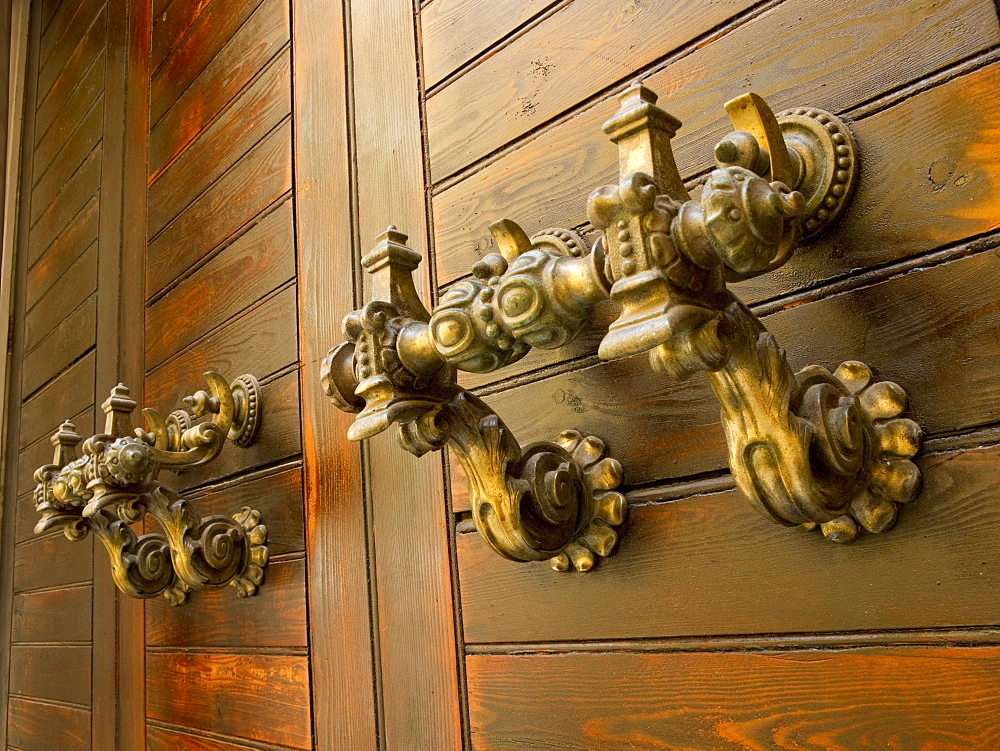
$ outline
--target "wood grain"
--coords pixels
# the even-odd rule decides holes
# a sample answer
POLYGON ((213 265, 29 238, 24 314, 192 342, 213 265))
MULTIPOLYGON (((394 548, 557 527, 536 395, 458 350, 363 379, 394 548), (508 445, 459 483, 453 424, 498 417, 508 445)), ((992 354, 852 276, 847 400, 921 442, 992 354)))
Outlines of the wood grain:
POLYGON ((67 271, 65 278, 51 288, 25 316, 25 329, 24 346, 26 350, 33 349, 57 324, 65 319, 84 302, 97 289, 97 243, 91 245, 67 271))
POLYGON ((34 539, 20 544, 15 548, 14 571, 14 592, 20 592, 47 587, 80 583, 90 580, 93 574, 93 545, 90 539, 74 542, 59 534, 34 539))
POLYGON ((174 50, 212 0, 194 0, 190 2, 169 3, 162 11, 154 14, 151 37, 150 64, 150 72, 155 73, 170 52, 174 50))
POLYGON ((608 3, 601 0, 576 0, 520 36, 427 100, 427 131, 432 179, 435 183, 554 117, 596 92, 625 78, 747 8, 750 1, 708 4, 691 0, 667 3, 608 3))
POLYGON ((469 656, 468 660, 473 746, 477 751, 532 748, 584 749, 594 751, 674 749, 720 751, 740 749, 854 751, 866 748, 976 750, 1000 746, 1000 649, 986 646, 966 649, 905 648, 861 649, 837 652, 799 651, 775 654, 587 654, 548 656, 469 656))
MULTIPOLYGON (((661 94, 661 104, 685 123, 674 142, 674 152, 683 175, 690 175, 711 166, 712 145, 731 129, 722 105, 725 100, 752 88, 776 110, 808 104, 839 113, 884 90, 929 73, 1000 39, 993 3, 978 0, 942 5, 872 1, 837 6, 812 0, 783 4, 647 77, 644 83, 661 94), (809 19, 809 33, 788 35, 806 15, 809 19), (826 60, 838 58, 838 75, 830 76, 826 60)), ((955 228, 952 217, 964 205, 955 194, 977 195, 977 204, 991 188, 989 180, 968 180, 956 191, 936 193, 921 171, 939 158, 962 155, 963 144, 995 140, 988 126, 997 103, 973 92, 988 91, 986 80, 974 83, 966 93, 959 81, 913 97, 875 118, 854 123, 864 161, 856 205, 846 216, 858 229, 847 234, 842 224, 827 241, 812 246, 777 273, 760 278, 767 284, 799 268, 796 283, 864 265, 858 249, 891 259, 913 241, 908 235, 916 228, 922 236, 960 238, 974 220, 965 219, 955 228), (862 234, 866 213, 857 206, 879 204, 877 216, 907 205, 911 197, 924 206, 940 201, 942 205, 907 221, 907 231, 898 241, 883 229, 885 245, 875 245, 862 234), (913 149, 914 126, 926 148, 913 149)), ((601 124, 618 109, 612 96, 538 136, 435 197, 434 206, 438 277, 441 284, 469 273, 472 264, 492 249, 486 225, 505 215, 521 223, 529 233, 551 226, 577 226, 586 220, 586 198, 593 189, 618 179, 617 150, 601 131, 601 124)), ((991 157, 973 152, 962 159, 963 167, 983 176, 991 157)))
POLYGON ((30 255, 35 257, 48 248, 87 204, 99 188, 102 156, 102 149, 99 145, 90 154, 79 169, 67 180, 62 193, 63 199, 53 203, 41 214, 30 230, 29 241, 34 248, 30 255))
POLYGON ((255 744, 251 746, 223 741, 212 738, 202 737, 188 733, 160 727, 148 724, 146 736, 146 751, 177 751, 181 749, 185 751, 256 751, 262 748, 268 748, 255 744))
POLYGON ((17 543, 29 540, 35 536, 33 528, 38 519, 38 515, 34 508, 33 496, 32 492, 20 494, 13 502, 13 507, 7 506, 6 513, 13 513, 15 520, 15 531, 14 542, 17 543))
POLYGON ((495 12, 495 4, 481 0, 436 0, 421 9, 419 15, 425 87, 430 88, 453 71, 475 57, 536 15, 555 3, 551 0, 505 0, 502 13, 495 12))
POLYGON ((83 709, 38 702, 10 696, 7 721, 7 740, 9 745, 21 751, 90 751, 90 711, 83 709))
MULTIPOLYGON (((146 607, 146 642, 148 646, 241 648, 246 647, 290 648, 307 646, 306 625, 306 567, 304 559, 270 562, 265 571, 266 581, 253 598, 240 598, 233 587, 192 594, 188 606, 173 608, 163 597, 148 601, 146 607)), ((150 675, 147 682, 151 684, 159 680, 158 676, 150 675)))
POLYGON ((182 398, 204 387, 203 372, 214 369, 232 379, 242 373, 251 373, 261 380, 295 362, 297 358, 297 344, 295 338, 295 316, 296 296, 294 288, 287 288, 250 308, 245 312, 203 338, 147 375, 144 386, 145 403, 166 414, 180 406, 182 398))
POLYGON ((215 256, 194 274, 183 281, 147 309, 145 327, 147 333, 145 363, 147 369, 151 369, 237 314, 294 277, 294 232, 291 200, 286 200, 283 204, 215 256))
POLYGON ((167 169, 155 177, 149 187, 147 223, 148 236, 152 237, 272 129, 290 112, 291 96, 290 61, 287 49, 268 64, 260 76, 219 115, 181 154, 167 169))
POLYGON ((30 247, 32 266, 27 273, 26 292, 26 305, 32 307, 62 276, 98 238, 99 212, 99 196, 93 195, 81 210, 53 243, 47 247, 30 247))
POLYGON ((91 697, 91 654, 89 645, 12 645, 10 663, 10 692, 24 697, 62 701, 89 706, 91 697))
POLYGON ((286 122, 277 128, 242 158, 239 164, 217 181, 149 242, 146 259, 146 294, 149 299, 228 239, 291 189, 291 125, 286 122))
POLYGON ((305 657, 257 654, 246 655, 183 653, 148 653, 147 672, 160 678, 147 686, 147 710, 150 718, 185 727, 210 729, 225 735, 307 749, 312 747, 311 740, 308 663, 305 657))
POLYGON ((206 67, 188 89, 177 100, 171 109, 151 130, 148 143, 148 174, 153 177, 165 168, 225 107, 264 67, 289 40, 289 4, 278 0, 265 0, 222 50, 206 67))
POLYGON ((92 588, 89 584, 82 586, 14 595, 11 637, 12 643, 23 642, 88 642, 91 638, 91 608, 92 588))
POLYGON ((60 13, 56 15, 54 22, 42 34, 40 45, 40 55, 41 65, 38 73, 37 86, 40 93, 47 92, 56 78, 64 71, 73 65, 73 56, 93 25, 98 25, 97 34, 104 30, 105 19, 99 15, 104 5, 104 0, 84 0, 78 3, 65 3, 60 13))
POLYGON ((999 522, 995 480, 1000 448, 992 448, 920 459, 926 485, 918 500, 902 509, 897 527, 885 534, 864 536, 849 546, 828 543, 818 534, 780 526, 761 516, 737 490, 632 508, 616 555, 587 574, 558 575, 543 564, 519 564, 498 558, 473 533, 458 536, 465 636, 469 643, 582 641, 700 635, 791 633, 967 626, 995 623, 1000 616, 1000 557, 996 556, 992 531, 999 522))
POLYGON ((95 339, 96 313, 96 294, 92 294, 84 303, 61 322, 29 353, 24 356, 24 369, 22 373, 22 388, 24 394, 30 395, 93 347, 95 339))
MULTIPOLYGON (((20 443, 22 447, 42 438, 48 438, 58 428, 62 421, 84 411, 93 404, 94 390, 94 354, 90 353, 70 367, 30 399, 22 405, 20 425, 20 443)), ((86 439, 90 435, 81 435, 86 439)))
POLYGON ((207 66, 232 39, 236 32, 257 7, 262 0, 213 0, 197 18, 186 35, 150 79, 149 110, 149 120, 151 124, 157 123, 169 108, 207 66))

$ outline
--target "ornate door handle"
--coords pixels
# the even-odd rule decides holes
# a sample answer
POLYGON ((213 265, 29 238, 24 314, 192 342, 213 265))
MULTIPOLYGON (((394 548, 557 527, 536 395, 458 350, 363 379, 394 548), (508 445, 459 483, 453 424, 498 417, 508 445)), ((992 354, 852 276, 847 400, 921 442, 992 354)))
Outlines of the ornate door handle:
POLYGON ((257 511, 245 507, 232 518, 221 516, 199 517, 191 504, 156 479, 161 469, 178 472, 208 463, 220 453, 227 438, 239 446, 251 445, 260 429, 260 388, 254 376, 242 375, 230 384, 218 373, 206 372, 208 388, 184 399, 186 408, 164 417, 152 409, 142 410, 150 430, 133 429, 130 417, 137 405, 120 383, 101 406, 106 416, 105 430, 83 442, 83 457, 76 457, 76 447, 82 440, 71 423, 65 422, 51 439, 55 449, 54 463, 36 469, 34 501, 41 518, 35 527, 36 534, 60 527, 70 540, 82 540, 92 531, 104 545, 110 557, 113 577, 120 590, 133 597, 148 598, 163 594, 175 605, 184 604, 190 591, 233 585, 241 597, 253 596, 263 580, 263 570, 268 561, 267 532, 257 511), (141 520, 148 512, 164 531, 137 536, 130 525, 141 520))

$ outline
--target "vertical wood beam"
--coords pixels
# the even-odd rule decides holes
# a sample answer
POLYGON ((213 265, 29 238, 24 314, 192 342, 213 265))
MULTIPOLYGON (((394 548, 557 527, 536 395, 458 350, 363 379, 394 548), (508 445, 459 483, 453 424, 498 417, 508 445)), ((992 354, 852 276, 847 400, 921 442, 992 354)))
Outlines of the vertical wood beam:
MULTIPOLYGON (((375 560, 385 747, 389 749, 416 748, 442 751, 462 749, 459 679, 459 646, 456 628, 448 509, 445 500, 442 453, 433 453, 419 459, 400 449, 392 428, 367 442, 375 560)), ((380 2, 351 2, 351 16, 358 207, 357 224, 362 254, 372 246, 375 238, 391 223, 410 236, 409 246, 423 255, 420 283, 428 309, 432 306, 432 259, 428 257, 429 242, 424 147, 422 136, 414 6, 410 0, 384 0, 380 2)))
MULTIPOLYGON (((122 381, 130 386, 137 401, 142 402, 143 362, 146 143, 148 134, 148 74, 151 7, 148 0, 109 0, 107 10, 106 68, 98 256, 95 404, 100 406, 111 387, 122 381)), ((144 602, 121 595, 114 584, 102 551, 95 551, 93 633, 92 743, 94 748, 131 750, 144 747, 144 602)), ((98 413, 94 421, 101 426, 104 419, 98 413)))
POLYGON ((340 341, 340 322, 356 305, 357 250, 352 229, 354 204, 350 117, 351 105, 348 55, 350 30, 341 0, 291 0, 292 16, 294 175, 299 307, 299 334, 302 443, 306 517, 310 658, 313 699, 314 742, 317 749, 365 751, 378 748, 377 650, 373 639, 370 582, 372 577, 368 533, 368 502, 364 490, 359 447, 345 440, 351 416, 337 410, 322 392, 318 367, 328 348, 340 341))

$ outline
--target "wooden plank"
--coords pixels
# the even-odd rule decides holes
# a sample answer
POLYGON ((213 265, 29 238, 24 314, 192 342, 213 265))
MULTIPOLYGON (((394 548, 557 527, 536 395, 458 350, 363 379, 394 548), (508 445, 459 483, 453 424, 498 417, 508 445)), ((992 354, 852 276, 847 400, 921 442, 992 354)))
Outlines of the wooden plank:
POLYGON ((97 289, 97 253, 95 243, 67 271, 67 277, 51 289, 25 317, 25 350, 33 349, 51 330, 53 326, 65 319, 75 310, 97 289))
POLYGON ((205 9, 210 4, 211 0, 195 0, 191 2, 171 3, 159 13, 154 13, 151 38, 150 71, 157 71, 166 58, 178 45, 205 9))
POLYGON ((93 574, 93 546, 90 540, 74 542, 59 534, 38 538, 21 544, 16 547, 14 565, 14 592, 20 592, 41 588, 80 583, 90 580, 93 574))
POLYGON ((263 408, 260 435, 251 446, 244 448, 228 445, 220 456, 207 465, 185 472, 174 480, 166 480, 175 488, 182 490, 202 485, 287 459, 302 452, 298 410, 298 381, 294 372, 283 376, 262 387, 263 408))
POLYGON ((233 235, 291 189, 291 123, 286 121, 246 154, 235 167, 218 180, 149 243, 146 258, 146 296, 150 298, 233 235))
POLYGON ((146 751, 177 751, 181 748, 185 751, 256 751, 262 748, 267 748, 256 744, 251 746, 219 740, 215 738, 203 737, 180 731, 148 725, 146 736, 146 751))
MULTIPOLYGON (((58 428, 62 421, 82 412, 94 404, 94 370, 95 358, 93 351, 69 368, 24 404, 22 408, 20 424, 20 446, 25 446, 41 438, 48 438, 58 428)), ((86 439, 90 435, 82 435, 86 439)))
POLYGON ((294 288, 288 288, 252 307, 239 317, 213 332, 148 375, 144 386, 146 405, 159 409, 164 415, 179 407, 183 397, 205 387, 202 374, 207 370, 216 370, 232 379, 243 373, 251 373, 260 379, 268 376, 296 361, 296 343, 294 335, 296 297, 294 288))
MULTIPOLYGON (((367 442, 368 488, 371 505, 378 618, 378 647, 382 698, 383 742, 386 748, 419 748, 459 751, 463 746, 450 534, 450 516, 444 503, 443 468, 439 458, 421 461, 399 450, 397 438, 389 431, 367 442), (419 578, 408 574, 413 568, 423 572, 419 578), (429 503, 412 504, 414 498, 425 498, 429 503), (417 684, 425 689, 414 694, 417 684)), ((377 96, 356 97, 353 109, 357 171, 357 227, 364 249, 393 222, 407 228, 414 249, 426 248, 427 228, 423 151, 412 6, 410 0, 389 0, 379 3, 359 3, 351 7, 354 87, 358 91, 378 92, 377 96)), ((429 268, 420 269, 419 287, 429 299, 429 268)), ((361 288, 369 286, 371 278, 365 278, 361 288)), ((329 346, 342 340, 339 335, 329 346)))
POLYGON ((92 103, 100 97, 103 91, 106 68, 106 55, 103 49, 96 59, 86 71, 82 71, 82 80, 68 95, 59 113, 71 113, 76 116, 57 116, 44 132, 37 132, 35 139, 35 151, 38 155, 33 166, 34 175, 40 175, 78 124, 80 119, 88 110, 92 103))
POLYGON ((93 248, 98 236, 99 196, 94 195, 60 235, 47 249, 34 248, 36 261, 27 274, 26 289, 26 302, 28 307, 35 305, 38 301, 87 250, 93 248))
POLYGON ((99 24, 99 33, 104 31, 105 18, 98 15, 105 4, 105 0, 84 0, 78 3, 66 3, 61 11, 42 35, 40 46, 40 58, 42 62, 38 76, 38 91, 42 93, 47 92, 56 78, 71 66, 71 57, 85 38, 92 25, 99 24))
POLYGON ((707 5, 695 0, 667 3, 633 4, 624 7, 599 0, 575 0, 506 46, 427 99, 427 131, 432 179, 436 182, 555 117, 598 91, 616 83, 708 31, 751 5, 750 1, 707 5))
POLYGON ((36 112, 36 145, 48 129, 58 117, 72 117, 73 112, 85 113, 96 96, 92 96, 82 103, 82 109, 69 109, 68 105, 76 101, 73 92, 85 78, 92 64, 105 49, 106 41, 107 10, 105 5, 67 61, 63 70, 50 87, 40 97, 36 112))
MULTIPOLYGON (((59 153, 49 163, 44 173, 36 175, 37 181, 33 189, 31 205, 31 220, 33 224, 55 200, 64 200, 60 193, 70 178, 101 140, 103 133, 103 95, 97 98, 94 103, 65 143, 61 145, 59 153)), ((44 159, 47 155, 39 155, 44 159)))
POLYGON ((353 104, 347 61, 352 49, 346 6, 321 0, 293 0, 293 36, 295 200, 298 278, 302 445, 309 575, 309 633, 315 742, 317 747, 372 751, 380 748, 377 710, 378 694, 370 585, 374 572, 369 550, 369 504, 363 486, 359 446, 345 439, 352 416, 333 408, 321 389, 319 365, 332 344, 341 340, 340 321, 357 307, 355 293, 357 247, 351 227, 355 227, 356 183, 353 178, 352 124, 344 115, 353 104))
POLYGON ((83 586, 15 595, 13 599, 13 615, 11 635, 11 642, 80 642, 89 641, 91 637, 91 610, 92 586, 83 586))
MULTIPOLYGON (((155 73, 150 82, 149 119, 151 124, 155 124, 186 89, 190 87, 199 74, 215 59, 223 47, 232 42, 235 33, 260 4, 261 0, 213 0, 199 16, 186 36, 155 73)), ((247 47, 256 40, 246 39, 247 47)), ((246 53, 244 48, 239 54, 246 53)))
POLYGON ((151 182, 148 195, 147 236, 153 236, 225 172, 290 113, 291 99, 290 52, 286 50, 265 67, 261 75, 212 122, 169 167, 151 182))
MULTIPOLYGON (((644 82, 662 95, 661 104, 685 123, 674 142, 674 152, 683 175, 689 176, 712 165, 712 145, 731 130, 722 103, 750 88, 766 98, 775 110, 808 104, 836 112, 850 108, 885 89, 918 78, 995 42, 1000 34, 993 4, 976 0, 933 7, 913 1, 913 6, 877 0, 838 6, 811 0, 781 5, 650 76, 644 82), (786 29, 798 27, 800 17, 809 17, 810 34, 790 37, 786 29), (826 59, 838 58, 839 75, 830 77, 826 59), (956 37, 946 30, 957 25, 969 32, 956 37), (847 39, 853 51, 848 59, 840 56, 847 39)), ((618 152, 601 131, 601 124, 616 112, 617 105, 611 96, 503 156, 435 198, 435 243, 440 284, 468 274, 473 263, 492 249, 486 225, 504 215, 517 220, 530 233, 550 226, 577 226, 586 221, 586 197, 595 188, 618 179, 618 152)), ((908 206, 907 196, 918 198, 921 206, 943 202, 922 220, 904 227, 920 228, 927 236, 965 236, 946 230, 966 195, 978 196, 992 184, 987 177, 991 156, 974 152, 962 157, 962 166, 984 176, 937 196, 919 168, 927 169, 937 158, 954 158, 965 143, 992 143, 997 137, 981 124, 997 106, 979 86, 996 85, 979 79, 964 93, 959 82, 917 95, 877 117, 855 123, 863 160, 860 194, 846 218, 863 224, 865 213, 857 208, 885 198, 879 215, 908 206), (912 150, 913 124, 920 122, 920 139, 929 149, 912 150), (889 197, 884 187, 898 180, 889 197), (971 96, 969 104, 955 96, 971 96)), ((842 226, 827 240, 810 247, 779 272, 761 278, 773 280, 802 265, 800 281, 830 263, 848 269, 862 265, 842 226)), ((899 256, 894 237, 884 248, 885 257, 899 256)), ((884 251, 866 239, 858 246, 866 253, 884 251)), ((973 222, 964 218, 962 232, 973 222)))
POLYGON ((30 230, 29 241, 33 247, 30 255, 32 259, 37 257, 53 243, 87 204, 100 187, 100 176, 102 157, 102 149, 99 145, 90 154, 79 169, 67 180, 62 193, 63 199, 55 202, 44 211, 30 230))
POLYGON ((15 543, 26 541, 35 537, 33 528, 39 517, 35 510, 32 492, 19 494, 13 504, 13 509, 8 505, 6 513, 13 513, 15 520, 15 534, 14 539, 15 543))
MULTIPOLYGON (((265 571, 266 581, 253 598, 239 598, 232 586, 215 591, 192 593, 188 607, 172 607, 163 597, 148 601, 145 611, 146 646, 245 648, 249 647, 290 648, 307 646, 306 625, 306 567, 304 559, 270 562, 265 571)), ((199 504, 199 514, 204 511, 199 504)))
POLYGON ((23 392, 27 395, 31 394, 84 354, 94 345, 96 318, 96 295, 91 295, 86 302, 54 328, 38 345, 34 350, 24 356, 24 366, 22 381, 23 392))
POLYGON ((38 4, 41 21, 41 31, 45 30, 51 22, 57 12, 62 5, 62 0, 43 0, 38 4))
POLYGON ((244 506, 249 506, 261 512, 263 521, 268 531, 267 545, 272 556, 305 550, 302 493, 302 473, 299 467, 292 468, 248 480, 241 478, 233 485, 200 493, 193 493, 188 496, 202 515, 217 514, 233 515, 244 506))
POLYGON ((79 708, 45 703, 10 697, 7 721, 7 742, 20 751, 50 750, 67 751, 90 751, 90 711, 79 708))
POLYGON ((89 706, 91 697, 91 646, 43 645, 11 645, 10 692, 25 697, 68 702, 89 706))
MULTIPOLYGON (((53 457, 53 449, 47 437, 44 437, 24 448, 19 454, 18 459, 16 492, 19 494, 32 491, 35 486, 33 475, 36 468, 44 464, 52 463, 53 457)), ((78 432, 83 436, 93 435, 94 411, 91 406, 84 412, 71 418, 78 432)))
POLYGON ((995 624, 1000 616, 1000 563, 994 553, 993 531, 1000 520, 995 477, 1000 447, 921 458, 926 486, 918 500, 902 509, 897 527, 885 534, 864 536, 849 547, 828 543, 820 535, 774 524, 754 510, 737 490, 633 508, 616 555, 585 575, 559 575, 542 564, 520 564, 501 559, 473 534, 460 534, 457 544, 461 570, 464 629, 469 643, 576 641, 681 636, 876 630, 995 624))
POLYGON ((151 369, 282 285, 294 279, 294 231, 291 199, 287 201, 214 257, 203 267, 149 307, 146 312, 146 368, 151 369))
MULTIPOLYGON (((943 434, 997 421, 1000 359, 995 356, 995 333, 1000 323, 1000 311, 995 302, 1000 293, 1000 267, 992 250, 950 262, 897 276, 868 287, 798 305, 764 317, 764 322, 787 352, 795 369, 814 363, 832 367, 845 360, 860 360, 905 388, 910 398, 910 414, 928 433, 943 434)), ((551 440, 570 427, 583 429, 606 440, 613 455, 623 463, 626 481, 632 485, 723 469, 728 463, 717 403, 703 375, 678 383, 652 372, 644 356, 595 365, 512 388, 485 398, 523 444, 538 440, 551 440), (525 403, 539 407, 526 415, 525 403)))
POLYGON ((307 658, 300 656, 249 654, 147 653, 147 673, 157 679, 147 682, 147 708, 149 718, 193 729, 204 729, 235 737, 282 744, 296 748, 311 748, 309 680, 307 658))
POLYGON ((752 654, 588 654, 537 656, 474 656, 468 658, 473 747, 478 750, 550 748, 602 751, 670 749, 717 751, 820 748, 835 751, 875 748, 976 750, 1000 745, 1000 651, 997 647, 957 648, 894 648, 752 654))
POLYGON ((425 85, 428 89, 453 71, 474 58, 548 7, 559 3, 552 0, 505 0, 502 12, 496 12, 496 5, 483 0, 436 0, 421 9, 419 15, 425 85))
POLYGON ((265 0, 232 39, 230 43, 219 52, 186 92, 180 96, 171 109, 151 130, 148 145, 148 175, 154 176, 164 169, 266 65, 289 41, 289 4, 278 0, 265 0))

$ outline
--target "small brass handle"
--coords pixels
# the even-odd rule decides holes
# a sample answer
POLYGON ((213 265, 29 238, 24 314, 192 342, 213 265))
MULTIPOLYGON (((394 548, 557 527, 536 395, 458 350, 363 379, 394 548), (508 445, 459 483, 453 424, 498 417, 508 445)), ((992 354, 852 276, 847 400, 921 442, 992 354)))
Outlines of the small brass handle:
POLYGON ((92 531, 109 553, 114 581, 124 594, 146 599, 163 594, 176 606, 185 603, 189 592, 233 585, 241 597, 255 595, 268 560, 267 531, 257 511, 246 507, 233 517, 214 516, 201 519, 188 501, 156 479, 161 469, 178 472, 206 464, 220 453, 227 438, 240 447, 253 443, 260 429, 261 391, 254 376, 241 375, 230 384, 218 373, 206 372, 208 388, 184 399, 186 407, 164 417, 153 409, 142 410, 150 430, 133 429, 130 417, 137 405, 123 384, 116 386, 101 407, 106 415, 105 431, 83 442, 83 457, 76 457, 76 447, 82 440, 71 423, 65 422, 51 439, 55 449, 54 461, 35 470, 34 503, 42 517, 35 527, 36 534, 60 527, 70 540, 81 540, 92 531), (130 525, 141 520, 147 513, 156 519, 164 533, 135 534, 130 525))

